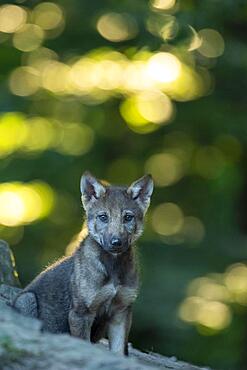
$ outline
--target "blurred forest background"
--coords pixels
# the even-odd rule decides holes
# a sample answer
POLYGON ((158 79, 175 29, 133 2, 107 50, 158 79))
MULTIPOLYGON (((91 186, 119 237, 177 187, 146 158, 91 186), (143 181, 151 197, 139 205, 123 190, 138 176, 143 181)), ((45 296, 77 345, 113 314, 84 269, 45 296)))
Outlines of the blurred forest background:
POLYGON ((22 285, 26 284, 49 263, 62 255, 71 251, 70 240, 79 232, 83 218, 83 211, 80 203, 79 182, 82 172, 87 169, 100 178, 119 184, 131 182, 146 172, 152 173, 156 186, 147 220, 146 230, 138 245, 142 272, 142 285, 140 295, 136 303, 131 338, 133 345, 143 350, 150 350, 198 364, 231 370, 247 368, 247 217, 247 130, 246 123, 247 109, 245 91, 247 87, 247 3, 242 0, 156 0, 146 1, 130 0, 114 1, 64 0, 53 2, 19 0, 8 4, 2 1, 0 8, 0 236, 9 242, 14 251, 22 285))

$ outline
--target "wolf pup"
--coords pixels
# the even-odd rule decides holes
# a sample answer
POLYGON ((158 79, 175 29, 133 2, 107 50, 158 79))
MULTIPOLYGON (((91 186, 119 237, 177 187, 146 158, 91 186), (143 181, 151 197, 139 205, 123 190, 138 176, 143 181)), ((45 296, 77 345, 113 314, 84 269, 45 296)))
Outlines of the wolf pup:
POLYGON ((136 181, 129 187, 121 187, 104 185, 87 172, 81 178, 81 197, 86 216, 88 233, 84 240, 80 241, 78 246, 73 255, 63 258, 49 267, 35 278, 20 294, 14 302, 14 306, 21 314, 38 318, 43 322, 43 330, 55 333, 68 333, 72 335, 95 343, 106 335, 109 340, 109 347, 113 352, 127 354, 128 336, 131 324, 131 307, 137 295, 138 289, 138 275, 135 257, 134 242, 142 235, 144 216, 150 203, 150 199, 153 189, 153 182, 151 176, 147 175, 136 181))

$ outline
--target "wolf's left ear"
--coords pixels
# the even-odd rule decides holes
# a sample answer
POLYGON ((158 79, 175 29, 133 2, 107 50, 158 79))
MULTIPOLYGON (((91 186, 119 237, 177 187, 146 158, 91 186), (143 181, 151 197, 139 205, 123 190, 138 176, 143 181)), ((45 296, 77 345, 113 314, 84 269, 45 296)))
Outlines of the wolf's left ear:
POLYGON ((129 188, 127 189, 127 193, 130 194, 133 199, 137 201, 145 213, 149 206, 150 202, 150 198, 152 194, 154 185, 153 184, 153 180, 151 175, 146 175, 131 184, 129 188))
POLYGON ((80 183, 81 197, 84 208, 85 209, 86 209, 89 202, 97 199, 104 195, 106 191, 105 187, 95 178, 88 172, 86 172, 82 175, 80 183))

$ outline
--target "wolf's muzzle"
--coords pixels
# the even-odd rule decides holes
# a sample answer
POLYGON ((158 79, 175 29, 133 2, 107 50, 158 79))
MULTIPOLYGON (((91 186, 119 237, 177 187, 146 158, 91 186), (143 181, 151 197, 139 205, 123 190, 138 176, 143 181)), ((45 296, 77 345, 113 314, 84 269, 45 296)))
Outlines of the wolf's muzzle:
POLYGON ((111 241, 111 245, 113 248, 116 247, 121 247, 122 245, 122 240, 120 238, 116 237, 112 237, 111 241))

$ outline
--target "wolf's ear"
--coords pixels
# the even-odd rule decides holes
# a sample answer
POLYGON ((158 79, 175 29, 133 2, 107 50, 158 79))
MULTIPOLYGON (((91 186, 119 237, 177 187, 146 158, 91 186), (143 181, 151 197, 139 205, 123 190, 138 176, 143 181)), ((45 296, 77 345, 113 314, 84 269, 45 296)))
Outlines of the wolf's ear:
POLYGON ((81 197, 84 208, 85 210, 86 208, 88 203, 92 200, 98 199, 99 198, 103 195, 105 194, 106 190, 104 186, 95 178, 88 172, 86 172, 82 175, 80 183, 81 197))
POLYGON ((153 180, 151 175, 146 175, 131 184, 129 188, 127 189, 127 193, 131 195, 132 199, 136 200, 139 204, 145 213, 150 203, 150 198, 152 194, 153 190, 153 180))

